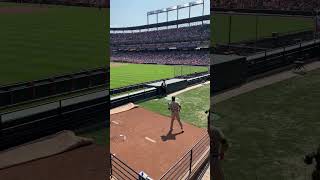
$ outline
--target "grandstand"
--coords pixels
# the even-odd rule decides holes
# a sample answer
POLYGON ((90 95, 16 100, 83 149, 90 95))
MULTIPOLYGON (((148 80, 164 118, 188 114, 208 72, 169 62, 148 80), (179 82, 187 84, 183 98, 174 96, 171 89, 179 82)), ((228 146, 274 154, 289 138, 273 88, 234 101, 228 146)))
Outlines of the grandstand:
POLYGON ((111 33, 110 37, 111 41, 111 61, 118 62, 153 64, 200 65, 209 65, 208 58, 208 51, 210 43, 210 25, 208 24, 209 16, 203 16, 201 17, 184 20, 168 22, 157 25, 159 26, 151 25, 147 25, 136 28, 111 28, 111 33), (176 26, 172 24, 179 24, 176 26))

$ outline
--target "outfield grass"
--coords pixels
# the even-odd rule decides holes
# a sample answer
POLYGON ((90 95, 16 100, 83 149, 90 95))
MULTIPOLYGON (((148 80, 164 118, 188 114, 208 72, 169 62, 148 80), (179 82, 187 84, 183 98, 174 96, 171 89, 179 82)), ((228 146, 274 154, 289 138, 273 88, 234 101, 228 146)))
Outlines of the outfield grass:
POLYGON ((307 172, 311 171, 314 166, 306 166, 303 161, 303 158, 306 153, 314 151, 320 142, 320 123, 319 119, 320 115, 319 107, 320 91, 320 69, 303 76, 300 76, 259 89, 233 98, 217 104, 215 108, 220 118, 215 121, 216 126, 221 127, 224 133, 229 140, 231 144, 230 150, 227 154, 224 166, 227 179, 248 180, 271 180, 269 179, 280 180, 288 179, 297 180, 306 180, 311 178, 305 178, 307 172))
POLYGON ((110 80, 111 82, 110 89, 141 83, 156 80, 167 78, 173 78, 175 75, 188 74, 196 72, 201 72, 209 70, 207 67, 187 66, 179 66, 161 65, 139 64, 124 64, 114 63, 117 65, 111 65, 110 75, 111 74, 110 80))
MULTIPOLYGON (((272 35, 272 31, 273 32, 283 33, 308 30, 313 30, 314 26, 314 21, 312 18, 296 17, 291 17, 269 16, 258 16, 258 23, 257 34, 258 38, 260 38, 272 35)), ((256 40, 256 16, 250 15, 232 15, 231 26, 231 42, 237 42, 247 40, 256 40)), ((211 19, 211 25, 212 33, 211 37, 213 45, 217 43, 228 43, 229 37, 229 15, 221 14, 214 14, 211 19)))
MULTIPOLYGON (((43 11, 37 11, 30 13, 6 14, 0 14, 0 22, 1 26, 0 31, 0 85, 43 78, 63 73, 69 73, 91 68, 103 67, 108 65, 108 58, 106 46, 107 46, 109 17, 109 10, 105 9, 101 11, 95 8, 64 6, 57 6, 51 5, 47 8, 43 8, 43 11)), ((0 7, 16 6, 16 3, 0 3, 0 7)), ((39 7, 39 5, 24 4, 23 7, 28 6, 32 6, 39 7)))
MULTIPOLYGON (((180 116, 183 121, 201 128, 207 128, 207 116, 204 112, 209 109, 210 103, 210 84, 203 86, 183 93, 176 96, 177 97, 177 101, 181 104, 182 108, 180 116)), ((144 102, 139 104, 141 106, 152 111, 166 116, 170 116, 170 113, 167 108, 168 108, 168 104, 170 101, 170 99, 162 98, 160 99, 156 99, 144 102)))

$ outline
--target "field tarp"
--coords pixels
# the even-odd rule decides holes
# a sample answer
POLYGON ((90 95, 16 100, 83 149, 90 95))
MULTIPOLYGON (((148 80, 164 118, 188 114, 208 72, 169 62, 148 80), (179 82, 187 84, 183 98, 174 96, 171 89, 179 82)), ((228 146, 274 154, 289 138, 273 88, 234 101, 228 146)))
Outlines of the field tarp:
POLYGON ((39 159, 45 158, 51 156, 58 154, 78 148, 84 146, 92 144, 94 142, 90 139, 76 136, 74 132, 65 130, 49 136, 47 136, 37 140, 0 152, 0 170, 39 159))

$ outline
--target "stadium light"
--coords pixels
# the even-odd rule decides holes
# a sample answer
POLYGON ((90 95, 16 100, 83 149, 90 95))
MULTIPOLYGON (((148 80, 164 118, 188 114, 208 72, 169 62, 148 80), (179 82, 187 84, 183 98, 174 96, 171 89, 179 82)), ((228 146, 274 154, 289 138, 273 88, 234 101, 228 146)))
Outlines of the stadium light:
POLYGON ((200 4, 204 3, 204 0, 199 0, 195 1, 196 4, 200 4))
POLYGON ((155 11, 151 11, 146 13, 148 14, 146 15, 150 15, 155 14, 155 11))
MULTIPOLYGON (((188 8, 189 8, 189 18, 191 18, 191 10, 192 6, 202 5, 203 6, 202 15, 203 17, 204 13, 204 0, 197 0, 192 2, 186 3, 182 5, 170 6, 172 7, 164 8, 159 10, 151 11, 147 12, 147 23, 149 26, 149 16, 154 15, 158 16, 157 17, 157 24, 158 22, 158 18, 159 14, 164 13, 166 13, 167 21, 168 23, 168 12, 176 10, 177 12, 177 20, 179 20, 179 9, 188 8)), ((178 25, 177 23, 177 27, 178 29, 178 25)), ((203 25, 203 22, 202 23, 203 25)))
POLYGON ((179 5, 178 4, 178 9, 181 9, 189 7, 189 3, 185 3, 187 4, 179 5))
POLYGON ((173 6, 166 9, 171 11, 172 10, 176 10, 177 8, 177 6, 173 6))

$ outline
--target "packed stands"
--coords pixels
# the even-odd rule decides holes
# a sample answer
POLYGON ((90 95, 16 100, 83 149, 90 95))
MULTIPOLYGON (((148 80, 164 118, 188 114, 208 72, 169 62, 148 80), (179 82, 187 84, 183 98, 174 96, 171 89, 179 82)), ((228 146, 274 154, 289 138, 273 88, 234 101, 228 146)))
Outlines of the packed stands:
POLYGON ((128 51, 113 52, 112 55, 112 60, 115 62, 122 62, 142 64, 164 64, 187 65, 191 65, 204 66, 209 65, 210 61, 209 52, 208 50, 164 50, 160 51, 136 51, 132 52, 128 51))
POLYGON ((162 43, 155 43, 145 44, 141 44, 123 45, 125 44, 118 45, 114 45, 110 48, 113 50, 149 50, 166 49, 170 49, 174 48, 181 49, 194 49, 198 47, 209 47, 210 43, 210 40, 206 40, 204 41, 200 41, 182 42, 162 43))
POLYGON ((199 25, 187 27, 174 28, 159 30, 150 31, 133 33, 112 33, 111 36, 111 45, 124 45, 145 44, 164 43, 179 42, 202 41, 208 40, 210 37, 210 26, 209 24, 205 24, 203 25, 199 25))
POLYGON ((320 1, 318 0, 211 0, 211 8, 219 8, 240 9, 259 9, 280 10, 291 10, 306 11, 310 11, 319 10, 320 8, 320 1))
POLYGON ((179 65, 186 65, 205 66, 209 65, 209 61, 210 31, 210 18, 209 14, 204 16, 200 16, 187 19, 182 19, 154 24, 143 25, 131 27, 117 28, 110 28, 111 61, 118 62, 145 64, 156 64, 179 65))

